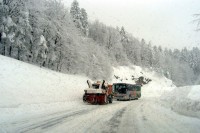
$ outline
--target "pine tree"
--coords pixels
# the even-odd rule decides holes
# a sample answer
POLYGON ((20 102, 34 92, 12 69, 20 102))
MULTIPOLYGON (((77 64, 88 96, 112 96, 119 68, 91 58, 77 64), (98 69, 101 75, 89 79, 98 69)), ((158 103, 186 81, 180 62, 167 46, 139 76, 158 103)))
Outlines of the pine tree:
POLYGON ((194 47, 191 52, 190 65, 193 69, 195 74, 198 75, 200 74, 200 51, 198 47, 194 47))
POLYGON ((160 57, 159 59, 160 56, 159 51, 156 45, 155 47, 154 45, 153 50, 153 59, 152 63, 153 67, 154 68, 158 70, 160 67, 160 57))
POLYGON ((128 42, 128 38, 124 27, 122 25, 120 32, 121 38, 121 42, 128 42))
POLYGON ((76 27, 80 29, 81 29, 82 33, 83 32, 87 37, 89 33, 88 29, 89 31, 88 24, 88 18, 86 10, 83 8, 80 9, 79 4, 77 0, 74 0, 72 4, 70 9, 70 13, 72 17, 73 21, 74 22, 76 27))
POLYGON ((185 48, 181 50, 181 52, 180 61, 184 61, 189 63, 189 53, 186 47, 185 48))
POLYGON ((81 18, 80 19, 83 29, 82 29, 85 35, 88 36, 88 18, 86 10, 83 8, 81 8, 81 18))
POLYGON ((81 12, 78 1, 76 0, 74 0, 71 5, 70 11, 71 17, 72 15, 73 23, 74 21, 77 28, 82 28, 81 17, 81 12))

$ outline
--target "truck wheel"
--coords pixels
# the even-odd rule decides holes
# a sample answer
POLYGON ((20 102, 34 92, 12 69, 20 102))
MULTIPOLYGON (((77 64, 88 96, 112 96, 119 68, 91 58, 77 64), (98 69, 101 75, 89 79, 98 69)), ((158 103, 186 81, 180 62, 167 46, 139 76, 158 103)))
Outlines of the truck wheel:
POLYGON ((109 103, 112 103, 113 99, 112 100, 112 96, 109 96, 109 103))
POLYGON ((86 102, 86 95, 84 93, 83 98, 83 102, 86 102))
POLYGON ((130 101, 131 100, 131 96, 130 95, 128 100, 130 101))

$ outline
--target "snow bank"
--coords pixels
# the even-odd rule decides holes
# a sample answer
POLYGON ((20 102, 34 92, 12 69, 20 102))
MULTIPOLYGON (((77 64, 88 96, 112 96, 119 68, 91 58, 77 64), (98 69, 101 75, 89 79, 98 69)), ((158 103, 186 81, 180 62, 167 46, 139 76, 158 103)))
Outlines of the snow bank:
POLYGON ((152 81, 142 87, 142 97, 157 97, 161 96, 164 92, 169 91, 171 91, 175 86, 172 82, 172 81, 168 79, 163 76, 160 75, 153 71, 146 69, 142 69, 141 67, 137 66, 128 67, 124 66, 119 66, 121 67, 117 67, 113 68, 113 78, 112 83, 120 83, 118 82, 126 83, 130 83, 135 84, 135 82, 136 81, 132 80, 134 75, 134 78, 138 78, 141 76, 145 77, 143 78, 148 78, 152 80, 152 81), (118 79, 116 77, 117 75, 118 79))
POLYGON ((191 90, 188 95, 187 97, 192 100, 200 101, 200 86, 191 86, 191 90))
POLYGON ((170 92, 168 92, 164 93, 161 97, 161 101, 165 104, 164 105, 169 107, 173 110, 181 114, 182 114, 186 115, 200 118, 200 85, 196 86, 192 86, 178 87, 174 89, 170 92))
POLYGON ((82 97, 84 90, 87 86, 86 81, 88 78, 82 76, 74 75, 68 75, 59 73, 26 63, 17 60, 2 56, 0 56, 0 116, 0 122, 11 119, 18 119, 15 117, 25 117, 26 115, 35 114, 51 110, 55 110, 59 108, 64 108, 69 105, 71 105, 75 103, 82 104, 82 97))

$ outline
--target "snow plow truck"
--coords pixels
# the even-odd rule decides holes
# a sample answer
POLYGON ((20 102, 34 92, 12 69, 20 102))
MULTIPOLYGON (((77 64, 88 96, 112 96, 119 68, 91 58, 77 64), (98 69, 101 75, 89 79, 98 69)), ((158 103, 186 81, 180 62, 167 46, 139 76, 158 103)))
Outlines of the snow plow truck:
POLYGON ((105 104, 112 103, 113 97, 113 92, 112 85, 110 85, 103 80, 103 82, 98 81, 95 83, 91 84, 91 83, 88 79, 87 82, 89 88, 85 89, 84 92, 85 92, 83 96, 83 102, 86 102, 92 104, 105 104))

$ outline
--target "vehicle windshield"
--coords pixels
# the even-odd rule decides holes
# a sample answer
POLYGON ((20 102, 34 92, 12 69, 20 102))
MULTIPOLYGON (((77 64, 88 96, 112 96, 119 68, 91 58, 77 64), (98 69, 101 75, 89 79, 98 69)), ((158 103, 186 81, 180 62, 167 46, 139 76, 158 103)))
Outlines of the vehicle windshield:
POLYGON ((114 86, 114 90, 117 94, 118 93, 126 94, 127 88, 126 84, 115 84, 114 86))
POLYGON ((92 88, 97 89, 99 88, 99 84, 92 84, 92 88))

